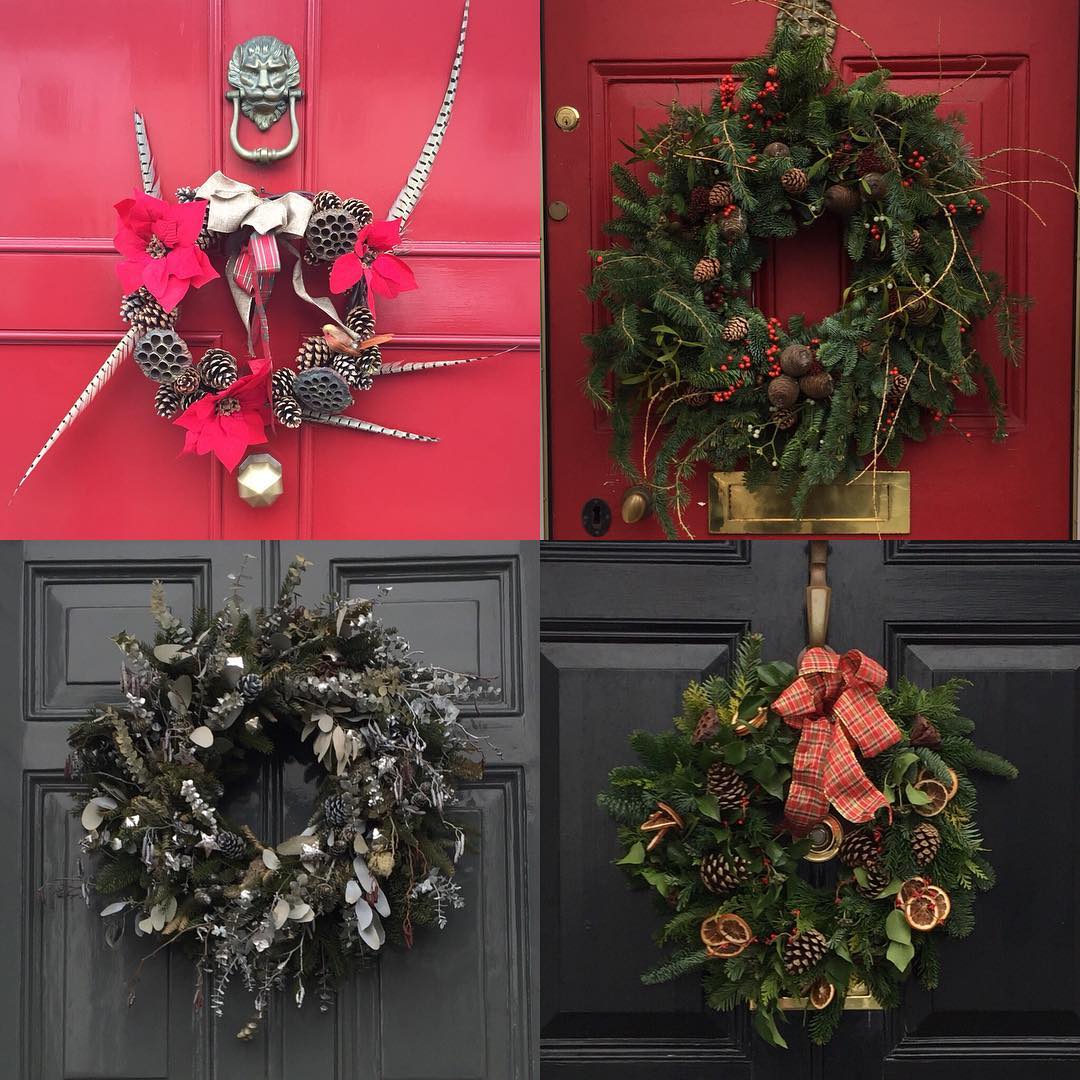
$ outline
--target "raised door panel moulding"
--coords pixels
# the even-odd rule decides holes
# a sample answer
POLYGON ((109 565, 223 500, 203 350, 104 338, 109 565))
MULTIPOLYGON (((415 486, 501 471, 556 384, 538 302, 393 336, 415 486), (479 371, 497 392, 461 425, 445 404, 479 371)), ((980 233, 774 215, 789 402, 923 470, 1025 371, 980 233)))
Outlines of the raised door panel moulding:
POLYGON ((1075 735, 1075 706, 1080 697, 1080 624, 940 623, 915 624, 893 623, 886 627, 889 672, 927 687, 957 676, 971 681, 960 699, 962 713, 975 721, 980 745, 1005 753, 1019 768, 1019 779, 1010 782, 974 775, 980 794, 980 827, 998 875, 994 890, 976 900, 975 921, 988 936, 986 947, 975 954, 945 936, 939 943, 942 969, 941 988, 931 993, 910 986, 901 1012, 886 1015, 888 1060, 928 1061, 946 1077, 941 1060, 987 1059, 1022 1062, 1035 1071, 1038 1061, 1080 1061, 1080 993, 1074 959, 1080 946, 1080 927, 1051 918, 1027 920, 1033 875, 1050 866, 1055 881, 1070 883, 1080 874, 1080 853, 1059 839, 1080 826, 1080 796, 1074 779, 1080 763, 1075 735), (1058 828, 1039 825, 1057 822, 1058 828))
POLYGON ((128 1077, 140 1080, 167 1080, 176 1074, 170 1069, 170 958, 165 952, 146 962, 141 971, 134 1002, 128 1006, 128 982, 141 952, 125 938, 116 949, 106 943, 96 901, 89 908, 71 885, 83 832, 78 819, 71 814, 73 785, 59 773, 38 773, 25 776, 22 848, 24 902, 23 999, 24 1061, 18 1074, 32 1080, 53 1080, 57 1077, 128 1077))
POLYGON ((340 1046, 338 1076, 351 1076, 359 1066, 361 1080, 522 1080, 529 1075, 531 1036, 527 1025, 514 1019, 528 1016, 527 883, 524 853, 525 811, 525 777, 522 769, 498 766, 487 769, 483 780, 461 787, 461 807, 454 815, 469 832, 470 854, 458 866, 465 907, 451 913, 447 929, 423 928, 426 944, 411 951, 390 950, 375 971, 360 974, 351 1005, 353 1022, 345 1025, 340 1046), (413 1021, 400 1018, 423 1016, 423 1038, 417 1039, 413 1021))
POLYGON ((417 650, 438 656, 440 665, 485 679, 500 692, 477 707, 485 725, 494 730, 503 725, 489 721, 510 720, 522 723, 526 706, 523 689, 524 663, 521 618, 522 605, 520 560, 512 556, 441 558, 437 556, 403 560, 373 561, 334 560, 331 566, 332 590, 342 596, 374 596, 382 586, 392 588, 381 606, 383 619, 395 625, 417 650))
POLYGON ((78 718, 99 701, 117 699, 121 656, 110 638, 122 630, 152 641, 155 627, 147 605, 152 581, 161 580, 177 615, 187 621, 197 607, 210 606, 211 563, 207 560, 178 559, 124 564, 104 561, 27 563, 24 620, 27 653, 24 716, 31 721, 66 721, 78 718))
POLYGON ((884 561, 886 565, 904 565, 983 566, 1000 565, 1060 566, 1080 563, 1080 542, 980 542, 898 540, 884 542, 884 561))
POLYGON ((712 565, 749 565, 751 560, 751 542, 746 540, 709 540, 694 543, 634 542, 609 543, 552 541, 543 543, 540 554, 541 562, 564 562, 650 564, 672 565, 686 563, 704 563, 712 565))
POLYGON ((652 939, 654 919, 648 896, 628 896, 625 881, 611 863, 617 848, 615 827, 595 804, 611 768, 626 760, 626 739, 634 728, 660 730, 669 724, 688 680, 726 671, 732 650, 748 627, 742 623, 685 628, 683 639, 672 641, 667 628, 636 622, 573 624, 556 620, 542 623, 542 800, 545 810, 544 832, 547 839, 541 894, 541 948, 547 960, 542 1004, 541 1057, 546 1075, 583 1079, 596 1062, 622 1065, 631 1077, 635 1066, 681 1078, 699 1075, 705 1064, 746 1064, 746 1017, 741 1013, 720 1015, 705 1007, 699 987, 687 981, 656 986, 641 985, 642 951, 627 944, 646 944, 652 939))

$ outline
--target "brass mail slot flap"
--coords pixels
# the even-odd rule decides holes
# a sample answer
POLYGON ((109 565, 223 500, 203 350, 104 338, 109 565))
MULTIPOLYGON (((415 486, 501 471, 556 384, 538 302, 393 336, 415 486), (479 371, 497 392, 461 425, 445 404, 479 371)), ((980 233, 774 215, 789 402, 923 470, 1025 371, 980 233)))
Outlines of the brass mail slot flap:
MULTIPOLYGON (((882 1011, 882 1006, 861 981, 853 981, 849 986, 849 991, 843 1000, 843 1011, 882 1011)), ((810 1008, 809 999, 794 997, 780 997, 776 1004, 784 1011, 804 1011, 810 1008)), ((750 1005, 751 1010, 755 1009, 756 1003, 751 1000, 750 1005)))
POLYGON ((770 485, 752 491, 748 489, 742 472, 714 472, 709 477, 709 532, 715 534, 907 534, 910 530, 910 472, 880 471, 875 475, 869 473, 851 482, 842 481, 815 489, 807 499, 802 520, 792 517, 789 492, 781 493, 770 485))

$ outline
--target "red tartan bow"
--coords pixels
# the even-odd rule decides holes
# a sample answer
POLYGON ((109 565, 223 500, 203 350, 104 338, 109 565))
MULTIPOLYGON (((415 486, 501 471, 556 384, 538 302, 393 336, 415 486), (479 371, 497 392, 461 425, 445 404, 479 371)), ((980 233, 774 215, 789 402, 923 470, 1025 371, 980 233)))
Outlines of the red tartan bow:
POLYGON ((777 698, 772 707, 801 735, 793 763, 793 775, 785 807, 786 818, 796 836, 803 834, 826 816, 830 803, 850 822, 870 821, 878 809, 889 807, 884 797, 868 779, 854 753, 853 744, 865 757, 872 757, 897 742, 903 735, 877 700, 877 693, 886 685, 887 673, 882 666, 856 649, 841 656, 825 646, 807 649, 799 666, 799 677, 777 698))

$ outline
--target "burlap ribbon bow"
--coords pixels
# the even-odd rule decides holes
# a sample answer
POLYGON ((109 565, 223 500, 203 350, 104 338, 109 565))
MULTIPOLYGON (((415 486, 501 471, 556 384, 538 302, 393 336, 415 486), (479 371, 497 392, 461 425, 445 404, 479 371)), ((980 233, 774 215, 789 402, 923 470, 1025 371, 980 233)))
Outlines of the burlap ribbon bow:
POLYGON ((802 835, 826 816, 830 803, 850 822, 866 822, 889 804, 866 776, 853 749, 870 758, 896 743, 903 735, 876 697, 887 681, 885 668, 856 649, 841 656, 825 646, 807 649, 799 665, 799 677, 777 698, 772 707, 792 727, 802 732, 793 760, 793 775, 785 807, 787 821, 795 835, 802 835))
POLYGON ((340 326, 345 326, 331 302, 327 297, 312 297, 305 287, 299 254, 288 238, 301 238, 305 233, 312 210, 312 201, 294 190, 277 197, 263 197, 252 187, 228 177, 219 171, 210 176, 195 192, 198 197, 208 200, 207 226, 212 232, 229 235, 248 228, 251 232, 238 253, 227 260, 226 275, 238 312, 247 331, 249 352, 254 355, 251 326, 253 306, 258 312, 263 355, 269 358, 269 332, 263 305, 269 294, 281 265, 280 243, 295 259, 292 283, 297 296, 314 306, 340 326))

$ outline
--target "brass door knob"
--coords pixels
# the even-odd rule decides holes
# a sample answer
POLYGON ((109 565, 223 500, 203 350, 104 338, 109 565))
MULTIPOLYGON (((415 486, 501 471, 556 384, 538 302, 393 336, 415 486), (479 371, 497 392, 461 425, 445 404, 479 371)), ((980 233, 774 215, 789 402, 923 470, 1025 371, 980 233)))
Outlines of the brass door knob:
POLYGON ((639 485, 635 485, 624 492, 621 505, 621 516, 623 521, 628 524, 634 524, 646 518, 652 513, 653 505, 652 497, 646 488, 639 485))

